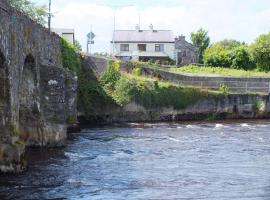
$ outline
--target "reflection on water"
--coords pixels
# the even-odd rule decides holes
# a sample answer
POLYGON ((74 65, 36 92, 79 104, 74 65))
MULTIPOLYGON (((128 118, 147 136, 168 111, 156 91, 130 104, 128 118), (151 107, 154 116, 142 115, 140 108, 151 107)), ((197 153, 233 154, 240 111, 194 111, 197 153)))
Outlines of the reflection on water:
POLYGON ((41 150, 35 149, 27 151, 27 157, 30 164, 28 171, 23 174, 14 176, 0 176, 0 199, 99 199, 103 200, 152 199, 256 199, 270 199, 270 124, 266 122, 250 122, 246 123, 217 123, 173 124, 131 124, 133 127, 119 128, 101 128, 85 129, 79 134, 75 134, 73 139, 66 148, 61 149, 41 150))

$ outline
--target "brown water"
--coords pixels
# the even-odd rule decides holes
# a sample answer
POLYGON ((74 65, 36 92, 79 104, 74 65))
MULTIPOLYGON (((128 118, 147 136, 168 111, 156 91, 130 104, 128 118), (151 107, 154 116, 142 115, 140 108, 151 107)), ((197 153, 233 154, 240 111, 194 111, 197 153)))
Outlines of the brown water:
POLYGON ((26 154, 30 165, 28 171, 23 174, 15 176, 0 176, 0 199, 92 199, 108 200, 151 199, 169 200, 176 199, 240 199, 265 200, 270 198, 270 125, 267 121, 258 122, 220 124, 212 123, 180 124, 148 124, 144 126, 140 124, 126 128, 118 128, 114 127, 85 129, 71 140, 66 148, 47 150, 31 150, 26 154))

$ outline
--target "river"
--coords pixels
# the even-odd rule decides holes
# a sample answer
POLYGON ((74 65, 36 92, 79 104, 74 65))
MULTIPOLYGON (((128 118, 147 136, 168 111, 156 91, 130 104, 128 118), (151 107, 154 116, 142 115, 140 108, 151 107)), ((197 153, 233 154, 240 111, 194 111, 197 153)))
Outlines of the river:
POLYGON ((45 150, 35 149, 28 150, 26 155, 29 165, 28 170, 22 174, 18 175, 0 176, 0 199, 28 199, 38 199, 111 200, 167 200, 190 199, 216 199, 220 200, 237 199, 246 199, 259 200, 270 199, 270 124, 266 121, 252 121, 246 122, 209 123, 207 122, 170 124, 166 123, 152 124, 131 124, 125 127, 109 127, 84 129, 81 133, 75 133, 65 148, 45 150))

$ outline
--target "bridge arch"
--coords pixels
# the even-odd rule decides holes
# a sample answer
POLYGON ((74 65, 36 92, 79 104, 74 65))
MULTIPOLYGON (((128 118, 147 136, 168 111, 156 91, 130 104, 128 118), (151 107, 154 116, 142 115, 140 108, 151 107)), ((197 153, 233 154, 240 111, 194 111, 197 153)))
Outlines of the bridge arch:
POLYGON ((37 78, 37 68, 36 61, 33 55, 29 54, 25 58, 24 64, 20 79, 19 92, 19 123, 20 131, 22 139, 29 142, 29 140, 35 140, 32 135, 29 134, 33 133, 37 133, 38 129, 37 131, 38 123, 37 125, 39 111, 38 104, 38 99, 37 78))
POLYGON ((7 113, 8 97, 8 85, 7 68, 7 64, 6 59, 4 55, 0 49, 0 128, 4 126, 5 126, 5 120, 7 113))

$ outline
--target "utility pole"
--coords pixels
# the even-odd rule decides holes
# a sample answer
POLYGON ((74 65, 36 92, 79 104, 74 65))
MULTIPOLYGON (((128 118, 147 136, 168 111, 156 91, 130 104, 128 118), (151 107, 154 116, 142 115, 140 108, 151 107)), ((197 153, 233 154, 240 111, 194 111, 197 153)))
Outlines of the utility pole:
POLYGON ((114 56, 115 52, 114 54, 115 50, 115 38, 116 24, 116 12, 117 8, 114 8, 114 23, 113 27, 114 25, 113 30, 113 39, 112 52, 112 56, 114 56))
POLYGON ((48 27, 50 33, 51 31, 51 0, 49 0, 49 7, 48 20, 48 27))
POLYGON ((112 46, 112 50, 111 52, 113 57, 115 53, 115 39, 116 23, 116 15, 117 9, 121 8, 130 7, 135 7, 135 5, 117 5, 101 4, 97 4, 95 5, 106 6, 112 8, 114 12, 113 23, 113 31, 112 46))

